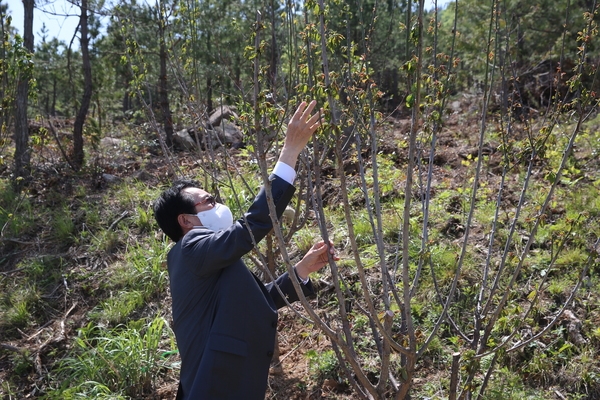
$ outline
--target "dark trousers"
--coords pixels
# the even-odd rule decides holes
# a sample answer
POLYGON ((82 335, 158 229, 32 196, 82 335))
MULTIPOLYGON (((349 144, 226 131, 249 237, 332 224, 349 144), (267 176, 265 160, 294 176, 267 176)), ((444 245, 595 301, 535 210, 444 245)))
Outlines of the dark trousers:
POLYGON ((180 382, 178 386, 178 390, 177 392, 176 399, 174 400, 183 400, 183 392, 181 382, 180 382))

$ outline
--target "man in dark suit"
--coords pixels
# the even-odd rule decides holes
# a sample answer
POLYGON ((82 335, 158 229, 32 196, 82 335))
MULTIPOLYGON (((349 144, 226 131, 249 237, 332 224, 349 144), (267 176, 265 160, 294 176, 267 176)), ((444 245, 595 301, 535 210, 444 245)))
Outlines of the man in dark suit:
MULTIPOLYGON (((277 310, 286 304, 277 287, 290 303, 299 299, 287 272, 266 286, 246 267, 241 258, 272 229, 265 189, 261 190, 244 217, 234 222, 228 207, 214 202, 214 198, 192 181, 180 181, 161 195, 154 205, 155 216, 161 229, 176 243, 169 253, 167 260, 172 298, 173 326, 182 360, 178 399, 203 400, 207 399, 264 400, 270 363, 273 353, 277 323, 277 310)), ((269 181, 278 219, 282 215, 294 192, 295 166, 299 155, 311 136, 320 125, 320 112, 311 115, 315 101, 308 104, 302 103, 289 122, 283 148, 269 181)), ((322 268, 328 261, 327 251, 334 255, 334 248, 319 241, 294 268, 304 295, 310 295, 315 292, 307 275, 322 268)))

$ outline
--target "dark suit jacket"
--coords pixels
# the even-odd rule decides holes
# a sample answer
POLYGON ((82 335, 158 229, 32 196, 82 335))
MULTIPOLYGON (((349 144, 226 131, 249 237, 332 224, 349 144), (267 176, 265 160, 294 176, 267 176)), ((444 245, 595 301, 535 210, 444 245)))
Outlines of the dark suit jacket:
MULTIPOLYGON (((174 330, 182 361, 181 370, 181 388, 184 399, 197 400, 211 399, 264 400, 270 363, 273 353, 277 322, 277 309, 286 305, 273 284, 264 285, 247 268, 240 258, 254 248, 249 228, 258 243, 272 228, 264 189, 262 189, 243 219, 239 220, 229 229, 216 233, 206 228, 200 227, 188 232, 169 252, 168 259, 174 326, 174 330)), ((282 214, 295 191, 294 187, 279 177, 272 175, 271 186, 278 216, 282 214)), ((291 303, 298 299, 289 276, 286 272, 275 281, 291 303)), ((313 294, 312 284, 302 285, 305 295, 313 294)))

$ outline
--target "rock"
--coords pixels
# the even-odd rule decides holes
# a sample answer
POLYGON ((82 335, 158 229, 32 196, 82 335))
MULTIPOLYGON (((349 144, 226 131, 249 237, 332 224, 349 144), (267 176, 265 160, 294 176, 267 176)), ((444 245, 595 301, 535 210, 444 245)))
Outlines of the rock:
POLYGON ((214 130, 218 136, 220 144, 228 145, 234 148, 241 148, 243 141, 243 135, 240 129, 236 125, 229 121, 223 120, 219 126, 215 126, 214 130))
POLYGON ((174 133, 173 139, 176 145, 186 150, 192 150, 196 149, 196 144, 187 128, 174 133))
POLYGON ((109 148, 122 147, 125 145, 125 141, 121 139, 109 137, 105 137, 100 140, 100 146, 104 148, 109 148))
POLYGON ((104 173, 103 175, 102 173, 102 178, 105 182, 109 184, 118 183, 120 180, 120 178, 114 175, 106 173, 104 173))
POLYGON ((287 206, 282 215, 282 218, 281 218, 283 222, 289 225, 290 224, 293 222, 295 215, 295 211, 293 207, 287 206))
POLYGON ((281 364, 276 364, 278 365, 271 366, 269 370, 269 374, 272 375, 283 375, 283 366, 282 368, 281 364))
POLYGON ((582 323, 575 315, 571 310, 565 310, 563 314, 563 319, 567 321, 567 329, 569 337, 569 340, 573 343, 577 345, 584 345, 587 341, 583 336, 581 332, 582 327, 582 323))
POLYGON ((340 383, 333 379, 325 379, 323 383, 322 388, 328 390, 335 390, 340 388, 340 383))
POLYGON ((444 225, 440 230, 440 232, 447 236, 455 238, 459 238, 464 234, 465 230, 464 224, 462 226, 461 220, 455 217, 451 217, 446 221, 444 225))
POLYGON ((461 111, 461 105, 460 101, 453 101, 451 104, 451 108, 453 112, 457 113, 461 111))
MULTIPOLYGON (((235 148, 240 148, 243 144, 243 135, 241 131, 236 125, 231 122, 226 120, 222 120, 220 125, 210 129, 200 128, 197 139, 202 150, 208 149, 215 149, 223 146, 235 148)), ((196 131, 193 129, 184 129, 179 131, 174 134, 173 139, 176 145, 185 150, 193 150, 197 149, 196 143, 196 131)))
POLYGON ((222 105, 217 107, 217 108, 209 117, 208 124, 213 127, 219 126, 223 120, 233 119, 237 120, 239 118, 237 114, 230 107, 225 105, 222 105))
POLYGON ((136 180, 145 182, 146 181, 150 181, 153 177, 151 174, 146 171, 142 170, 135 172, 134 177, 136 180))
POLYGON ((207 148, 212 149, 216 149, 225 145, 224 136, 222 130, 210 129, 206 129, 203 134, 199 135, 198 140, 200 141, 201 149, 206 150, 207 148))

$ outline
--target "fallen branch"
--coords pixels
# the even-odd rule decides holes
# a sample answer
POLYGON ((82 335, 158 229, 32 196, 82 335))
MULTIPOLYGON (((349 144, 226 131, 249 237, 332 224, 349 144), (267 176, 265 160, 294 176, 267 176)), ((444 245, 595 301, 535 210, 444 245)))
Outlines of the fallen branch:
POLYGON ((0 343, 0 348, 2 348, 6 350, 18 353, 25 356, 26 352, 24 349, 11 345, 7 343, 0 343))
POLYGON ((305 343, 307 339, 306 338, 304 339, 292 349, 285 354, 284 356, 280 357, 279 362, 278 362, 272 366, 274 367, 279 366, 286 358, 292 354, 305 343))
POLYGON ((1 275, 3 275, 7 276, 13 273, 19 272, 25 269, 24 267, 16 269, 15 269, 8 271, 0 272, 1 275))
POLYGON ((60 141, 60 139, 55 128, 52 123, 50 118, 47 119, 48 123, 48 126, 54 138, 59 149, 65 160, 73 170, 77 170, 68 156, 60 141))
POLYGON ((118 218, 109 226, 108 230, 111 231, 115 229, 118 223, 128 216, 129 214, 130 213, 126 210, 121 214, 119 218, 118 218))
POLYGON ((51 321, 53 320, 47 322, 43 325, 42 325, 36 333, 26 338, 26 341, 29 341, 37 336, 41 333, 42 333, 45 328, 51 325, 54 321, 51 321))
POLYGON ((37 243, 30 241, 23 241, 18 239, 12 238, 4 238, 5 241, 14 243, 18 244, 29 245, 33 245, 37 243))
POLYGON ((566 400, 566 398, 561 392, 556 389, 554 391, 557 396, 562 400, 566 400))
MULTIPOLYGON (((60 330, 58 335, 53 335, 36 348, 32 349, 19 347, 6 343, 0 343, 0 348, 20 354, 24 356, 31 355, 37 371, 42 376, 40 353, 51 343, 58 343, 65 339, 65 320, 77 305, 76 301, 66 312, 63 317, 59 322, 60 330)), ((39 335, 45 328, 52 324, 52 322, 47 322, 34 334, 24 339, 28 341, 39 335)))

